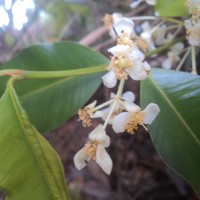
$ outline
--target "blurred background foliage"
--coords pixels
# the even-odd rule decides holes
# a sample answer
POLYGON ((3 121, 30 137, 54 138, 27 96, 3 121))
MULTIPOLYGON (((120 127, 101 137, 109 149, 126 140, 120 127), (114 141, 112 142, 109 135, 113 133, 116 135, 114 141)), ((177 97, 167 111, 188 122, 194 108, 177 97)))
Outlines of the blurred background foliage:
MULTIPOLYGON (((78 41, 78 40, 101 24, 102 24, 100 10, 104 10, 105 8, 112 7, 103 5, 104 4, 110 4, 111 1, 105 1, 97 3, 98 2, 87 0, 0 0, 0 48, 1 52, 0 57, 0 62, 1 64, 8 60, 19 51, 24 48, 32 44, 41 43, 46 43, 58 41, 63 40, 69 40, 78 41)), ((121 5, 116 0, 113 5, 121 5)))
MULTIPOLYGON (((84 23, 85 19, 90 15, 89 11, 89 6, 87 2, 83 0, 79 2, 80 1, 71 1, 58 0, 60 1, 52 0, 22 0, 5 0, 1 1, 0 10, 0 15, 2 16, 0 22, 0 39, 1 37, 0 45, 1 51, 0 62, 2 63, 6 61, 11 58, 13 54, 14 54, 22 48, 29 46, 36 43, 44 43, 56 41, 63 39, 78 39, 78 35, 73 33, 73 29, 72 28, 73 24, 77 24, 84 29, 85 25, 84 23)), ((92 23, 88 23, 92 26, 92 23)))
POLYGON ((122 2, 118 0, 113 1, 109 0, 100 1, 86 0, 0 0, 0 47, 1 51, 0 58, 0 64, 1 64, 8 60, 20 50, 32 44, 53 42, 63 40, 70 40, 77 41, 79 40, 93 30, 102 25, 102 19, 105 13, 111 13, 114 11, 122 11, 130 10, 129 6, 130 0, 127 0, 122 2))

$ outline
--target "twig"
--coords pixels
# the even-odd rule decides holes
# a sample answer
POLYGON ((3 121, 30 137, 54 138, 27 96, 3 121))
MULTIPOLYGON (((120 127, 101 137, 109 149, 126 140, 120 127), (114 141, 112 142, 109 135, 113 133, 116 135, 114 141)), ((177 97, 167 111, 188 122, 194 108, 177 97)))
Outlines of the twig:
POLYGON ((102 26, 98 28, 87 35, 80 40, 79 43, 80 44, 88 46, 92 44, 93 43, 105 33, 107 32, 107 31, 105 26, 102 26))

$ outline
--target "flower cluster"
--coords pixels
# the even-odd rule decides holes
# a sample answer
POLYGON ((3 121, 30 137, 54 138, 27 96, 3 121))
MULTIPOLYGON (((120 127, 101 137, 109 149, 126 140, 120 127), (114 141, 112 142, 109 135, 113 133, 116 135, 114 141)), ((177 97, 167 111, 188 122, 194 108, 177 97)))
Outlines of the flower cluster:
POLYGON ((89 140, 90 140, 82 149, 78 151, 74 158, 74 162, 77 169, 80 170, 84 168, 87 164, 88 161, 92 160, 96 160, 96 163, 103 169, 106 174, 110 174, 112 167, 112 161, 109 155, 105 150, 105 147, 108 147, 110 144, 110 139, 108 135, 106 135, 106 133, 102 125, 100 123, 89 135, 89 140))
POLYGON ((137 42, 137 40, 135 40, 134 31, 134 25, 133 21, 127 18, 122 18, 115 24, 114 29, 118 37, 117 40, 117 45, 107 50, 112 54, 110 65, 109 63, 108 69, 109 72, 102 77, 104 85, 108 87, 109 88, 111 88, 115 86, 117 82, 117 80, 121 80, 125 79, 126 80, 129 76, 134 80, 141 80, 145 79, 148 75, 150 71, 150 65, 145 61, 144 60, 145 56, 143 52, 139 49, 137 42))
POLYGON ((98 106, 96 101, 79 110, 79 117, 84 127, 91 126, 93 118, 100 118, 103 120, 103 124, 99 124, 89 135, 89 142, 79 151, 77 153, 74 158, 74 162, 77 169, 80 170, 84 168, 90 160, 95 160, 96 162, 106 174, 110 174, 113 164, 111 159, 105 148, 110 145, 110 138, 106 133, 106 126, 111 125, 114 133, 121 133, 126 132, 133 135, 137 130, 139 126, 141 126, 148 130, 146 126, 152 123, 155 119, 160 111, 158 105, 154 103, 150 103, 144 110, 134 103, 135 99, 135 96, 133 92, 129 91, 122 93, 125 82, 129 77, 134 80, 143 80, 150 74, 150 65, 145 60, 145 56, 140 45, 138 45, 138 41, 134 33, 134 25, 133 21, 127 18, 120 17, 114 24, 113 30, 116 34, 117 45, 107 50, 111 55, 110 63, 107 68, 108 71, 102 78, 104 85, 109 88, 116 86, 118 80, 120 81, 117 92, 116 94, 111 93, 110 99, 98 106))
POLYGON ((188 0, 186 3, 186 4, 188 7, 189 11, 192 15, 190 19, 185 20, 184 24, 187 31, 187 38, 190 45, 194 46, 198 46, 200 43, 200 1, 198 0, 188 0))

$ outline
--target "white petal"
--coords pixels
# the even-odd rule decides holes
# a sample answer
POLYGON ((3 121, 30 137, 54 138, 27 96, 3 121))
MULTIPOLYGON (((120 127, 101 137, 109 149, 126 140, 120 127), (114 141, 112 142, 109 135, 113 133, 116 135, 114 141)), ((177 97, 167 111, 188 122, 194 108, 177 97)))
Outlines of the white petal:
POLYGON ((105 74, 102 78, 103 82, 104 85, 109 88, 113 88, 116 84, 117 83, 117 79, 115 73, 113 71, 109 71, 109 72, 105 74))
POLYGON ((108 107, 99 111, 97 111, 90 117, 93 118, 102 118, 105 122, 105 120, 109 113, 110 109, 110 107, 108 107))
POLYGON ((123 19, 123 15, 120 13, 113 13, 112 15, 113 27, 122 17, 123 19))
POLYGON ((166 25, 165 24, 163 25, 159 28, 153 33, 155 40, 155 44, 160 45, 164 43, 165 43, 166 28, 166 25))
POLYGON ((116 94, 112 92, 111 92, 110 96, 111 100, 113 98, 115 98, 116 94))
POLYGON ((146 21, 142 23, 141 26, 141 27, 143 31, 147 31, 147 29, 150 34, 151 27, 148 21, 146 21))
POLYGON ((77 152, 74 157, 74 161, 75 167, 79 170, 83 169, 86 165, 85 161, 90 159, 84 155, 86 154, 83 153, 83 148, 77 152))
POLYGON ((128 34, 130 36, 131 36, 134 26, 134 25, 133 21, 127 18, 121 18, 114 26, 115 31, 117 32, 118 36, 121 36, 122 34, 122 32, 124 32, 128 34))
POLYGON ((113 53, 111 54, 116 55, 118 53, 126 51, 130 48, 128 45, 117 45, 108 49, 108 52, 113 53))
POLYGON ((118 22, 119 20, 120 19, 124 16, 120 13, 114 13, 112 14, 113 24, 114 24, 118 22))
POLYGON ((104 112, 100 111, 96 111, 95 113, 91 115, 91 118, 103 118, 104 116, 104 112))
POLYGON ((190 45, 194 46, 198 46, 200 42, 200 41, 195 38, 194 38, 190 36, 189 35, 188 41, 190 45))
POLYGON ((129 120, 129 116, 128 112, 123 112, 119 114, 114 118, 112 126, 113 130, 117 133, 121 133, 125 131, 125 127, 129 120))
POLYGON ((167 35, 165 41, 166 43, 171 41, 172 39, 173 41, 174 35, 171 33, 167 33, 167 35))
POLYGON ((128 55, 131 60, 139 59, 139 60, 143 61, 145 57, 144 53, 143 52, 139 50, 140 49, 136 47, 132 47, 130 50, 130 53, 128 55))
POLYGON ((171 50, 175 52, 176 53, 177 53, 183 50, 184 46, 185 45, 181 42, 180 42, 178 43, 177 43, 171 47, 171 50))
POLYGON ((187 29, 191 29, 193 27, 192 24, 191 20, 185 20, 184 23, 185 28, 187 29))
POLYGON ((96 155, 96 162, 102 169, 105 173, 109 175, 111 172, 113 164, 109 154, 105 151, 105 149, 102 145, 98 145, 96 155))
POLYGON ((121 97, 121 99, 122 99, 129 102, 134 102, 135 100, 135 94, 133 92, 129 91, 128 91, 124 93, 123 93, 121 97))
POLYGON ((151 124, 157 116, 159 114, 160 110, 157 104, 151 103, 142 111, 147 115, 145 115, 144 122, 146 124, 151 124))
POLYGON ((146 78, 147 76, 147 72, 143 69, 142 65, 143 64, 139 61, 136 62, 135 60, 134 66, 129 68, 126 68, 126 70, 131 78, 134 80, 142 80, 146 78))
POLYGON ((151 31, 145 31, 141 33, 140 36, 140 37, 149 42, 151 41, 151 31))
POLYGON ((96 100, 94 101, 85 107, 86 108, 92 109, 93 108, 96 106, 97 101, 96 100))
POLYGON ((145 41, 148 46, 149 50, 154 50, 156 48, 154 42, 152 38, 151 30, 147 30, 147 31, 141 33, 140 37, 145 40, 145 41))
POLYGON ((157 0, 146 0, 146 3, 153 6, 154 5, 155 5, 157 0))
POLYGON ((141 109, 140 108, 140 107, 135 104, 131 102, 124 102, 124 106, 126 110, 126 111, 131 112, 135 112, 141 109))
POLYGON ((131 8, 135 8, 144 0, 134 0, 130 5, 131 8))
POLYGON ((149 64, 149 62, 148 64, 145 60, 142 64, 143 69, 146 71, 150 71, 151 69, 151 68, 149 64))
POLYGON ((166 69, 170 69, 172 67, 172 63, 170 59, 165 59, 162 63, 162 65, 161 63, 162 68, 166 69))
POLYGON ((110 144, 110 138, 106 133, 104 129, 102 124, 100 124, 88 135, 90 136, 88 136, 91 141, 96 141, 102 144, 103 145, 105 146, 103 147, 108 147, 110 144))

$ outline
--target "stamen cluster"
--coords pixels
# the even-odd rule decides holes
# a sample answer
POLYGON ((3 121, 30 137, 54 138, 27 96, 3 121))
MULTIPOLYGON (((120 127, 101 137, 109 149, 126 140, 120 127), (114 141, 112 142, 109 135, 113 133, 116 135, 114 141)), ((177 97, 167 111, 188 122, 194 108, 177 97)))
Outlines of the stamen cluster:
POLYGON ((198 46, 200 43, 200 1, 198 0, 189 0, 186 2, 187 8, 188 6, 189 11, 191 14, 191 18, 184 21, 185 25, 187 37, 189 44, 193 46, 198 46))

